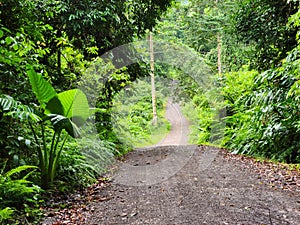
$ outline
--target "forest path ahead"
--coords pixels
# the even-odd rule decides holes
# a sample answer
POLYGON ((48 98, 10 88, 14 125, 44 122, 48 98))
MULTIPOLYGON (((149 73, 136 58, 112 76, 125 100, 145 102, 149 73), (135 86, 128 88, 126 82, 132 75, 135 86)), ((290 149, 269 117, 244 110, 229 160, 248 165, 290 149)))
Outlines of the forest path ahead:
MULTIPOLYGON (((173 175, 160 181, 162 173, 166 172, 164 166, 161 167, 161 173, 157 173, 156 180, 147 179, 147 175, 151 177, 153 173, 141 169, 145 179, 135 183, 137 177, 127 177, 131 184, 114 179, 98 192, 104 201, 92 203, 93 213, 87 213, 85 224, 91 225, 96 224, 146 224, 170 225, 227 224, 266 224, 275 225, 291 224, 300 225, 300 195, 275 189, 264 184, 261 177, 239 161, 231 160, 225 152, 209 147, 200 146, 194 149, 190 148, 193 153, 184 166, 173 175), (207 158, 210 151, 215 152, 216 156, 207 167, 203 169, 203 158, 207 158)), ((159 147, 153 151, 152 157, 146 154, 142 155, 133 153, 126 158, 124 162, 133 166, 138 162, 143 166, 141 158, 152 158, 154 163, 161 156, 170 155, 179 149, 183 150, 183 146, 171 147, 159 147)))
MULTIPOLYGON (((173 133, 158 145, 133 151, 126 155, 123 160, 116 163, 116 169, 109 182, 102 182, 89 189, 85 210, 75 209, 73 214, 69 212, 65 224, 75 224, 75 220, 79 224, 95 225, 122 224, 176 225, 221 224, 268 224, 272 225, 277 224, 300 224, 300 195, 298 183, 293 191, 280 191, 276 185, 266 185, 270 181, 262 175, 261 171, 269 173, 269 168, 263 164, 257 168, 253 160, 233 155, 224 150, 206 146, 182 145, 187 143, 187 127, 186 120, 179 116, 174 117, 176 111, 179 112, 177 106, 172 105, 169 112, 173 110, 170 115, 174 129, 173 133)), ((272 179, 278 175, 289 173, 278 168, 272 179)), ((298 172, 294 177, 300 181, 298 172)), ((56 224, 48 222, 43 224, 56 224)), ((53 217, 50 221, 56 221, 53 217)))
POLYGON ((170 133, 164 140, 155 146, 136 150, 129 153, 119 165, 119 170, 113 177, 112 182, 100 192, 108 201, 93 204, 94 214, 87 219, 86 224, 157 224, 161 225, 182 224, 190 225, 207 224, 300 224, 300 199, 286 193, 271 189, 263 184, 256 174, 251 172, 240 162, 226 159, 226 153, 215 148, 211 147, 188 146, 188 122, 181 113, 179 105, 175 103, 169 102, 166 115, 172 126, 170 133))
POLYGON ((171 125, 171 129, 167 136, 155 146, 159 146, 178 145, 186 145, 188 144, 189 134, 190 133, 189 128, 189 122, 184 116, 181 111, 180 105, 178 103, 174 103, 170 98, 169 100, 166 109, 166 113, 165 118, 169 121, 171 125))

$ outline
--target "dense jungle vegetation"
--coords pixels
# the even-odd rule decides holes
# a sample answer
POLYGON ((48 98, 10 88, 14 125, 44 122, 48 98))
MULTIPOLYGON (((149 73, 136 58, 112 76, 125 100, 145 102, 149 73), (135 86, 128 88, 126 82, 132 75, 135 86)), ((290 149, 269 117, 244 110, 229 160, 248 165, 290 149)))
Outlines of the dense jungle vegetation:
POLYGON ((33 222, 41 215, 40 208, 49 194, 58 191, 70 191, 90 185, 104 172, 106 167, 114 157, 124 154, 133 147, 148 144, 169 130, 169 124, 164 118, 165 107, 168 97, 173 97, 182 104, 183 110, 191 122, 191 144, 212 144, 224 147, 234 152, 294 164, 300 163, 300 12, 298 0, 191 0, 187 1, 133 0, 124 1, 104 0, 61 0, 0 0, 0 213, 0 224, 22 224, 22 220, 33 222), (143 51, 143 47, 108 52, 113 49, 140 40, 146 40, 151 31, 156 42, 178 46, 198 58, 190 64, 191 59, 181 57, 179 62, 167 65, 172 58, 172 53, 168 53, 170 59, 159 58, 159 51, 168 52, 167 48, 156 44, 155 76, 159 78, 156 89, 157 93, 158 127, 152 127, 151 87, 149 79, 149 54, 134 63, 128 63, 128 54, 134 55, 136 51, 143 51), (204 87, 201 83, 199 75, 209 78, 204 87))

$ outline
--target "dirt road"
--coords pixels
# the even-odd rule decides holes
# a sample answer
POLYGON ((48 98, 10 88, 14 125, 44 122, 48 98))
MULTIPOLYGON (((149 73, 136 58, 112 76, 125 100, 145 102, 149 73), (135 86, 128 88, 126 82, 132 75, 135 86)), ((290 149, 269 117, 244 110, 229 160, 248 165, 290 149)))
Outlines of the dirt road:
POLYGON ((167 136, 160 142, 155 146, 182 145, 186 145, 188 144, 189 132, 189 122, 183 115, 181 111, 180 107, 178 103, 173 103, 171 99, 169 99, 166 110, 166 119, 170 122, 171 126, 171 129, 167 136))
POLYGON ((119 171, 114 175, 111 184, 100 193, 111 200, 94 204, 95 214, 87 219, 86 224, 157 224, 161 225, 182 224, 190 225, 207 224, 300 224, 300 199, 286 193, 272 190, 264 185, 259 179, 242 165, 238 163, 226 160, 222 152, 217 149, 210 147, 187 146, 188 134, 188 122, 181 114, 179 105, 170 103, 168 107, 166 116, 172 125, 169 135, 160 143, 156 146, 137 150, 132 152, 126 156, 126 160, 119 165, 119 171))
POLYGON ((112 175, 112 180, 97 192, 97 201, 89 204, 89 210, 83 214, 85 218, 81 224, 93 225, 124 224, 175 225, 222 224, 257 224, 261 225, 265 224, 276 225, 291 224, 300 225, 300 200, 299 189, 294 192, 285 192, 266 185, 262 177, 250 168, 247 162, 241 162, 237 160, 230 160, 226 151, 211 147, 204 146, 182 145, 187 143, 188 126, 186 121, 180 113, 178 105, 169 105, 167 113, 173 128, 167 138, 156 146, 136 150, 128 154, 123 162, 118 162, 118 170, 112 175))

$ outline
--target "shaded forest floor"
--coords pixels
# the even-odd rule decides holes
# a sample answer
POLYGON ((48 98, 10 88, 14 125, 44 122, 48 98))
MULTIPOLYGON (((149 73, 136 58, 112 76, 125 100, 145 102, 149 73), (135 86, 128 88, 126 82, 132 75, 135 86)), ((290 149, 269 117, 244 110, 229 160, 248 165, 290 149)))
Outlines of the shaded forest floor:
POLYGON ((300 176, 299 171, 293 170, 284 165, 267 162, 260 162, 252 158, 232 154, 225 150, 212 147, 187 145, 188 123, 179 113, 177 105, 169 105, 167 116, 173 125, 169 136, 158 145, 133 151, 112 165, 111 173, 107 174, 105 179, 99 179, 98 183, 83 191, 67 196, 61 196, 48 202, 49 206, 45 209, 47 218, 40 224, 86 224, 90 225, 95 224, 156 224, 165 225, 217 224, 300 224, 300 176), (64 204, 64 208, 58 207, 64 204))

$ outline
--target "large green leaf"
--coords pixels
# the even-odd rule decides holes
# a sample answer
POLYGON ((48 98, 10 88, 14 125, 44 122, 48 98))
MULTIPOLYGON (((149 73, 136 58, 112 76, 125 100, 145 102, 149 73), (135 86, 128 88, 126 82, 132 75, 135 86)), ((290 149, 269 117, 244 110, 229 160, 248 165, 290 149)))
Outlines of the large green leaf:
POLYGON ((81 90, 77 89, 73 89, 60 93, 49 101, 47 105, 45 113, 47 114, 51 113, 52 114, 58 114, 70 119, 72 119, 74 123, 79 126, 83 125, 86 120, 89 116, 89 107, 88 102, 86 96, 81 90))
POLYGON ((55 131, 58 132, 62 131, 64 129, 66 130, 68 134, 74 138, 80 137, 80 134, 79 129, 75 123, 70 119, 61 115, 53 114, 49 114, 50 120, 53 125, 55 131))
POLYGON ((64 107, 63 107, 61 102, 58 97, 58 95, 55 96, 47 103, 45 111, 45 114, 56 114, 65 116, 64 111, 64 107))
POLYGON ((49 82, 48 82, 43 78, 41 74, 37 74, 32 67, 28 66, 27 74, 28 74, 31 86, 34 93, 42 108, 45 108, 46 104, 54 97, 58 94, 56 92, 54 89, 49 82))

